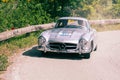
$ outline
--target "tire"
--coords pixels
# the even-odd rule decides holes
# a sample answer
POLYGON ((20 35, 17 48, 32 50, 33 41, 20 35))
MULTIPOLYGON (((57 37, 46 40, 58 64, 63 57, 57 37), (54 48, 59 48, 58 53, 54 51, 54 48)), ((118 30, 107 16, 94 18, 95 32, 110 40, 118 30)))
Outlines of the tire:
POLYGON ((95 51, 97 51, 97 44, 94 50, 95 51))

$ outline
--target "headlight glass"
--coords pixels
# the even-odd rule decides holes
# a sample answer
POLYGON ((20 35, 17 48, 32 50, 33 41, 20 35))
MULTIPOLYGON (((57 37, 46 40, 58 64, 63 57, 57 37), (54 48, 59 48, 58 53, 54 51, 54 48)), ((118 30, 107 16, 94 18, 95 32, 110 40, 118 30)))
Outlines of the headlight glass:
POLYGON ((84 50, 88 48, 88 41, 87 41, 84 39, 82 39, 81 42, 81 49, 83 49, 84 50))
POLYGON ((38 39, 38 45, 41 46, 46 42, 46 39, 42 36, 41 35, 38 39))
POLYGON ((84 39, 82 39, 81 42, 82 45, 87 45, 88 42, 84 39))

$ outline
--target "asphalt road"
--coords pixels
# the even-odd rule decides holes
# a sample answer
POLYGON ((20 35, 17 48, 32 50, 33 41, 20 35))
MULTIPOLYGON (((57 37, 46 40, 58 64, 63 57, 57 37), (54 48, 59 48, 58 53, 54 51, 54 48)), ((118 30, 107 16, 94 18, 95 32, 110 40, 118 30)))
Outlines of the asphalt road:
POLYGON ((30 49, 24 52, 22 52, 22 54, 16 58, 14 62, 8 69, 8 71, 1 77, 5 80, 120 80, 120 31, 108 31, 106 32, 99 32, 98 35, 98 49, 96 52, 92 52, 91 57, 90 59, 85 59, 77 57, 77 55, 65 54, 48 54, 45 56, 41 56, 39 51, 36 50, 34 46, 30 49))

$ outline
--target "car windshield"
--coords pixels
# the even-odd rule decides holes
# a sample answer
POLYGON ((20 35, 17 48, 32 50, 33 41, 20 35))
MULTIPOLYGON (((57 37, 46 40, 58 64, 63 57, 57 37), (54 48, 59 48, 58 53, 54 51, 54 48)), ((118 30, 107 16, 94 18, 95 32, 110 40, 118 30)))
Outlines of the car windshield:
POLYGON ((80 27, 84 26, 84 21, 82 20, 76 20, 70 19, 66 19, 64 20, 58 20, 56 24, 55 28, 82 28, 80 27))

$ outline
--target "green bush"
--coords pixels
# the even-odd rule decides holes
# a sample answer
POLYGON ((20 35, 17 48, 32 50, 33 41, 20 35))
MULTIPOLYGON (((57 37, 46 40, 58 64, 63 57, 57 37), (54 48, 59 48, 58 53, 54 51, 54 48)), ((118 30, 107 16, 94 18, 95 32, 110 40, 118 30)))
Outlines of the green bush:
POLYGON ((85 17, 89 19, 107 19, 116 18, 120 18, 120 0, 0 0, 0 32, 2 32, 8 30, 9 30, 14 27, 15 28, 19 28, 24 27, 30 25, 36 25, 40 24, 49 23, 53 21, 53 19, 55 20, 60 17, 65 16, 78 16, 85 17))
POLYGON ((27 0, 20 0, 16 1, 2 2, 0 2, 0 32, 7 31, 5 30, 9 30, 14 27, 15 28, 19 28, 24 27, 30 25, 35 25, 47 23, 51 22, 50 15, 47 13, 46 12, 43 8, 41 3, 36 3, 33 1, 28 2, 27 0))
POLYGON ((0 54, 0 71, 3 71, 7 69, 8 63, 8 57, 6 55, 2 54, 1 56, 0 54))

